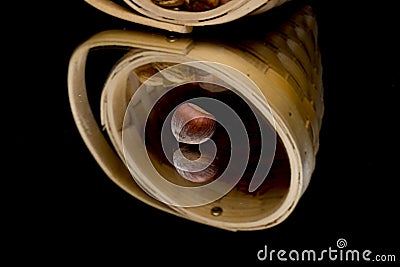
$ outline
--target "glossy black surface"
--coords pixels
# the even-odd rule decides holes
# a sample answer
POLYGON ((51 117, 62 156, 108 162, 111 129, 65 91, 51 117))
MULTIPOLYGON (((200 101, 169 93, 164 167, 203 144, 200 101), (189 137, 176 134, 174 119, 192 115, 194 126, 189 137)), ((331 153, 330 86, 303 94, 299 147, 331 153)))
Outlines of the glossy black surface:
MULTIPOLYGON (((11 60, 9 70, 22 70, 17 61, 20 55, 24 63, 24 75, 19 71, 11 71, 7 80, 12 81, 16 102, 12 101, 12 113, 21 112, 10 124, 12 148, 9 158, 17 163, 12 169, 11 181, 15 183, 16 192, 7 198, 5 218, 11 225, 3 230, 10 238, 6 246, 11 249, 13 261, 48 263, 53 267, 65 263, 76 265, 83 263, 93 266, 103 263, 108 266, 193 265, 225 266, 240 263, 244 266, 264 266, 283 262, 257 261, 257 252, 266 245, 271 249, 299 250, 336 248, 336 240, 346 238, 349 249, 369 249, 375 253, 395 254, 399 262, 399 190, 397 184, 399 178, 398 131, 399 114, 397 97, 399 89, 399 23, 394 1, 364 1, 360 4, 325 0, 312 2, 318 19, 320 48, 322 53, 325 107, 316 166, 310 185, 290 217, 276 227, 260 231, 233 233, 192 222, 157 210, 135 199, 120 189, 103 173, 83 142, 72 118, 67 92, 67 70, 70 56, 77 45, 101 30, 140 27, 102 13, 82 1, 51 2, 26 8, 21 6, 24 11, 14 19, 22 26, 10 28, 6 25, 6 44, 17 50, 11 60)), ((103 62, 97 62, 97 71, 107 73, 105 57, 103 62)), ((326 260, 323 263, 340 263, 326 260)), ((100 79, 97 86, 103 85, 100 79)))

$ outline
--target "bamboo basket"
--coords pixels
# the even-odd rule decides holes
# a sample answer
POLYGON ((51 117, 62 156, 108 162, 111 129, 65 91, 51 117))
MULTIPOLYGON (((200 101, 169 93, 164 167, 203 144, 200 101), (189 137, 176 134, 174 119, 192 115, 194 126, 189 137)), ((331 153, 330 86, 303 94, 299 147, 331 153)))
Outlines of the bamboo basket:
MULTIPOLYGON (((274 31, 262 32, 252 39, 240 38, 233 42, 228 43, 215 39, 204 40, 185 35, 171 41, 161 33, 127 30, 112 30, 101 32, 93 36, 76 48, 70 59, 68 74, 68 88, 72 113, 78 129, 86 145, 108 177, 126 192, 143 202, 158 209, 189 220, 215 227, 232 231, 245 231, 266 229, 281 223, 289 216, 308 187, 315 165, 315 159, 319 146, 319 134, 324 110, 321 60, 318 46, 317 25, 315 14, 310 6, 303 6, 274 31), (136 158, 131 161, 131 167, 127 163, 123 135, 127 111, 135 92, 142 90, 141 84, 146 83, 146 77, 137 75, 138 71, 145 66, 167 62, 177 64, 196 62, 215 64, 228 67, 218 69, 223 74, 230 69, 243 74, 234 76, 231 81, 233 90, 258 110, 264 119, 274 125, 276 136, 276 152, 268 175, 261 185, 253 192, 246 191, 249 183, 240 181, 227 193, 219 198, 204 204, 188 206, 171 204, 156 198, 157 195, 168 194, 162 184, 158 184, 159 173, 171 177, 175 175, 170 166, 154 161, 150 168, 147 159, 149 153, 143 152, 143 136, 138 135, 130 144, 136 158), (86 62, 91 50, 109 48, 124 48, 126 52, 111 69, 101 92, 100 107, 100 118, 96 118, 89 102, 86 81, 86 62), (267 103, 270 109, 262 109, 267 103)), ((145 90, 135 104, 137 108, 132 118, 134 125, 142 125, 153 119, 150 115, 145 117, 146 111, 160 97, 160 90, 145 90)))
POLYGON ((106 13, 124 20, 136 23, 158 28, 175 32, 187 33, 192 31, 193 26, 200 26, 220 24, 232 21, 247 15, 260 14, 291 0, 232 0, 211 10, 198 12, 168 9, 158 6, 150 0, 126 0, 120 1, 102 0, 84 0, 90 5, 106 13))

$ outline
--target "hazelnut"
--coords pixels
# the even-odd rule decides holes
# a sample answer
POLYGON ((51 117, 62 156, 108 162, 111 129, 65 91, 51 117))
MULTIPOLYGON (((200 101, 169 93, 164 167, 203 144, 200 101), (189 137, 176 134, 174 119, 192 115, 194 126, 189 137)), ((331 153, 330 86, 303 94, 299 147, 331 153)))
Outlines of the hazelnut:
POLYGON ((174 112, 172 116, 171 123, 171 129, 174 136, 178 142, 189 144, 200 144, 208 140, 214 133, 216 129, 216 120, 214 116, 200 107, 194 104, 190 103, 183 103, 178 106, 174 112))
POLYGON ((173 163, 177 172, 181 176, 185 179, 197 183, 201 183, 210 181, 216 174, 218 169, 214 162, 214 158, 209 155, 204 153, 202 154, 198 151, 187 148, 180 148, 174 152, 173 157, 173 163))
POLYGON ((198 12, 210 10, 215 8, 219 6, 219 1, 221 0, 185 0, 185 6, 188 11, 193 11, 198 12))
POLYGON ((151 0, 157 5, 163 7, 178 7, 184 4, 184 0, 151 0))

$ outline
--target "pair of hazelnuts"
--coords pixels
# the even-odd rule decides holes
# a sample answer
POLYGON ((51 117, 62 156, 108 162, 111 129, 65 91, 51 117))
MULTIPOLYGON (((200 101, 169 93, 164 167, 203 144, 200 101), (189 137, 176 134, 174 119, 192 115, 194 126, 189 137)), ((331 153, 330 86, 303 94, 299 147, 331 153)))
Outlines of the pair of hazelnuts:
POLYGON ((200 146, 209 140, 214 134, 217 127, 216 117, 199 106, 189 102, 186 102, 179 105, 175 110, 171 119, 171 127, 172 133, 178 142, 185 145, 176 150, 173 155, 173 163, 178 173, 187 180, 197 183, 209 182, 216 174, 218 169, 216 164, 214 162, 215 155, 206 151, 200 153, 199 150, 193 148, 192 146, 200 146))

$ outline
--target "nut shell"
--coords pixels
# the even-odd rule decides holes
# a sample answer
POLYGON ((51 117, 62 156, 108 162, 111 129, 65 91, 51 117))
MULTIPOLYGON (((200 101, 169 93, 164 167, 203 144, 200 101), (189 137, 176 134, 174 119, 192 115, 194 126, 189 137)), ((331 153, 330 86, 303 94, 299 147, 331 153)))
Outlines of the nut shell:
POLYGON ((210 10, 215 8, 219 6, 220 2, 220 0, 185 0, 185 6, 186 10, 191 11, 199 12, 204 11, 210 10))
POLYGON ((173 161, 175 168, 179 175, 183 177, 183 178, 192 182, 199 183, 207 182, 214 178, 218 170, 217 166, 214 162, 214 158, 213 158, 206 154, 201 154, 197 151, 194 151, 186 148, 180 148, 174 152, 173 161))
POLYGON ((151 0, 157 5, 163 7, 177 7, 181 6, 186 2, 183 0, 151 0))
POLYGON ((216 121, 215 116, 196 105, 191 103, 183 103, 177 107, 172 116, 171 123, 171 129, 174 136, 178 142, 189 144, 200 144, 210 139, 214 133, 216 129, 216 121))

